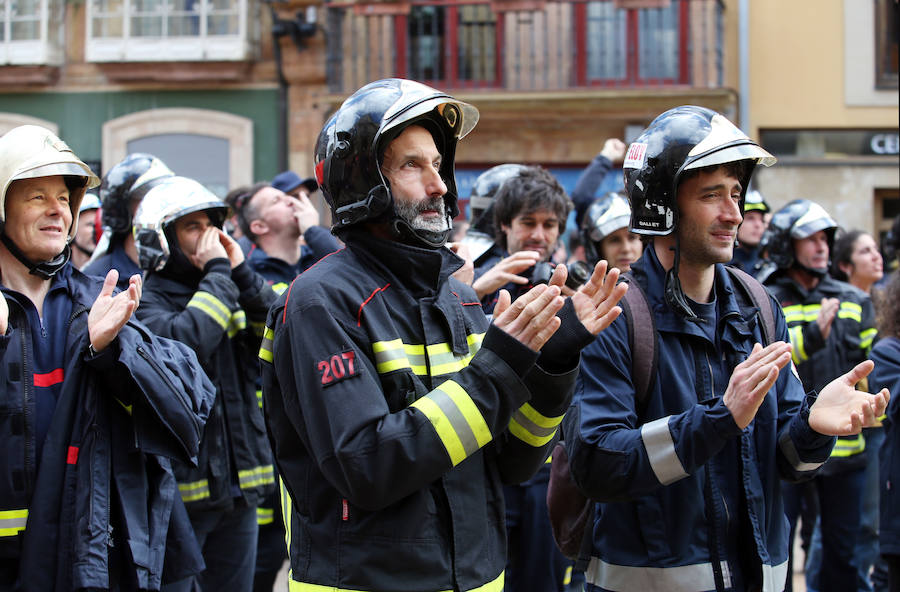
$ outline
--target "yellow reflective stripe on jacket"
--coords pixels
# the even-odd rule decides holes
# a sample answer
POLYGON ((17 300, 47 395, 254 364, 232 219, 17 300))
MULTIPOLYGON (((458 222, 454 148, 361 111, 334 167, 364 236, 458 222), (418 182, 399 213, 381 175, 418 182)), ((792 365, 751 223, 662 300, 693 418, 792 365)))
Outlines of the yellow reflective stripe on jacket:
POLYGON ((406 344, 400 339, 387 341, 373 342, 372 347, 375 359, 376 370, 381 374, 407 368, 417 375, 434 377, 455 373, 468 366, 472 358, 479 349, 484 338, 484 333, 467 335, 468 353, 459 356, 453 352, 449 343, 438 343, 425 346, 421 344, 406 344))
POLYGON ((467 342, 469 350, 467 354, 460 356, 453 353, 449 343, 434 344, 430 345, 426 348, 431 369, 431 376, 440 376, 457 372, 468 366, 471 360, 480 348, 485 335, 481 333, 479 334, 471 334, 467 336, 467 342))
POLYGON ((374 342, 372 346, 375 359, 376 371, 382 374, 397 370, 407 368, 412 369, 416 375, 427 375, 427 370, 424 345, 406 345, 399 339, 388 341, 374 342))
POLYGON ((246 328, 247 324, 246 313, 242 310, 236 310, 231 316, 227 330, 229 338, 233 338, 238 332, 246 328))
MULTIPOLYGON (((289 592, 368 592, 357 589, 346 589, 322 585, 305 583, 296 581, 291 578, 289 581, 289 592)), ((478 587, 465 591, 466 592, 502 592, 504 588, 505 572, 501 572, 501 574, 494 580, 478 587)), ((454 592, 449 590, 439 592, 454 592)))
POLYGON ((272 285, 271 287, 276 294, 280 295, 288 288, 288 284, 284 282, 279 282, 272 285))
POLYGON ((264 526, 269 524, 274 523, 274 509, 271 508, 257 507, 257 522, 259 526, 264 526))
POLYGON ((274 358, 273 354, 274 344, 274 331, 270 327, 266 326, 264 330, 259 352, 258 357, 266 362, 273 363, 274 358))
POLYGON ((28 509, 19 509, 15 510, 6 510, 0 511, 0 537, 10 537, 17 536, 19 532, 25 530, 28 516, 28 509))
POLYGON ((795 365, 798 365, 807 360, 808 356, 805 350, 803 336, 803 326, 801 325, 788 328, 790 340, 793 347, 792 354, 792 359, 795 365))
POLYGON ((201 291, 197 291, 185 307, 191 307, 199 309, 213 319, 221 326, 223 330, 228 330, 231 319, 231 312, 226 305, 213 295, 207 292, 201 291))
POLYGON ((859 454, 865 451, 865 437, 860 433, 856 438, 852 439, 838 438, 831 453, 831 457, 847 457, 859 454))
POLYGON ((492 436, 484 418, 467 392, 456 382, 448 380, 426 395, 414 402, 411 406, 424 414, 432 424, 449 455, 454 467, 492 440, 492 436))
POLYGON ((239 485, 241 489, 249 489, 273 483, 275 479, 274 474, 273 465, 263 465, 251 469, 239 470, 238 475, 239 485))
POLYGON ((851 302, 841 302, 837 314, 838 318, 849 319, 855 320, 856 322, 861 323, 862 321, 862 308, 859 304, 851 302))
POLYGON ((783 307, 783 311, 787 324, 798 323, 815 321, 821 308, 821 304, 815 304, 804 305, 800 304, 783 307))
POLYGON ((291 550, 292 522, 292 500, 289 493, 284 484, 282 479, 279 475, 277 478, 277 484, 280 493, 281 513, 282 520, 285 531, 285 537, 286 549, 291 550))
POLYGON ((877 334, 877 328, 871 328, 865 330, 860 333, 860 348, 864 350, 869 350, 871 347, 874 339, 877 334))
POLYGON ((543 416, 529 404, 525 402, 514 414, 510 421, 509 428, 510 433, 517 438, 534 447, 542 447, 551 440, 564 416, 550 417, 543 416))
POLYGON ((255 321, 251 321, 250 326, 252 330, 254 335, 258 337, 262 337, 266 326, 264 322, 255 321))
POLYGON ((256 391, 256 395, 259 408, 262 409, 263 407, 263 394, 261 389, 257 389, 256 391))
POLYGON ((178 486, 183 502, 191 502, 210 497, 209 483, 207 479, 197 481, 188 483, 179 483, 178 486))

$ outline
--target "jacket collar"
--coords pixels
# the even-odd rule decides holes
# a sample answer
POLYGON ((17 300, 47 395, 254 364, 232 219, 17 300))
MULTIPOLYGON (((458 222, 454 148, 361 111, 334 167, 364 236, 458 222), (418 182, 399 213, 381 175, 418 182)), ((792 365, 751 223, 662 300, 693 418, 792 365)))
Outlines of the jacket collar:
POLYGON ((414 297, 419 298, 435 294, 440 286, 447 281, 450 275, 463 266, 464 261, 446 248, 428 249, 407 245, 399 242, 377 238, 370 233, 362 230, 354 230, 346 235, 347 246, 355 255, 388 277, 393 278, 411 292, 414 297))
POLYGON ((796 295, 800 301, 807 301, 811 298, 818 302, 824 297, 839 297, 845 289, 845 284, 834 279, 827 275, 822 278, 816 286, 809 290, 805 288, 786 274, 782 273, 774 280, 774 284, 783 288, 796 295))

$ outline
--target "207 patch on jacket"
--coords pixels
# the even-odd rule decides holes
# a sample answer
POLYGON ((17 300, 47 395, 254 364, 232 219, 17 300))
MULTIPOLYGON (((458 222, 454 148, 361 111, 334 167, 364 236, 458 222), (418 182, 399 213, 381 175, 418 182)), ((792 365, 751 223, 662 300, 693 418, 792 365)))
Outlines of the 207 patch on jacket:
POLYGON ((359 370, 356 357, 356 352, 352 350, 346 350, 328 357, 317 362, 316 366, 319 373, 323 388, 336 384, 339 382, 359 375, 359 370))

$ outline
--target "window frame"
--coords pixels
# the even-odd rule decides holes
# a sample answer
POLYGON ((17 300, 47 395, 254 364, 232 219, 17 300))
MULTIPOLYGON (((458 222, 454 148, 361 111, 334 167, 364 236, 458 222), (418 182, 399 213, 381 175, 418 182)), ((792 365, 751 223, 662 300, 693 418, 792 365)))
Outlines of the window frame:
MULTIPOLYGON (((200 7, 196 12, 199 19, 197 35, 171 36, 167 35, 149 36, 135 36, 131 34, 131 22, 134 15, 134 0, 122 0, 121 19, 122 36, 116 37, 94 37, 94 0, 86 0, 85 58, 87 62, 147 62, 170 61, 237 61, 246 59, 249 54, 249 15, 248 0, 235 0, 238 28, 237 33, 226 35, 208 35, 208 19, 223 12, 215 8, 213 0, 196 0, 200 7)), ((187 9, 171 10, 166 1, 161 0, 166 9, 158 12, 165 32, 167 25, 167 19, 191 11, 187 9)))
POLYGON ((880 90, 895 90, 900 88, 900 77, 897 72, 887 72, 885 63, 888 58, 887 53, 890 33, 889 28, 891 22, 895 28, 900 27, 893 17, 897 17, 897 13, 891 14, 892 4, 895 11, 900 12, 896 0, 875 0, 874 7, 875 41, 875 89, 880 90))
MULTIPOLYGON (((58 61, 58 52, 54 50, 50 37, 50 29, 49 22, 54 15, 51 14, 51 3, 60 0, 35 0, 39 5, 38 15, 37 19, 27 19, 37 23, 38 31, 38 37, 34 39, 18 40, 11 40, 12 26, 16 19, 12 15, 12 8, 13 0, 4 0, 2 4, 2 17, 3 37, 0 43, 0 65, 43 65, 58 61)), ((20 17, 19 21, 27 20, 20 17)))
POLYGON ((620 9, 626 12, 624 53, 626 57, 625 78, 592 79, 588 77, 588 38, 587 29, 588 15, 588 2, 614 2, 614 0, 588 0, 573 3, 575 30, 575 85, 585 87, 656 86, 678 86, 691 85, 688 47, 690 26, 690 12, 688 2, 684 0, 671 0, 678 5, 678 77, 656 78, 642 77, 640 73, 640 8, 620 9))
MULTIPOLYGON (((421 79, 423 83, 439 87, 454 88, 500 88, 503 84, 503 13, 494 11, 490 1, 452 0, 425 0, 412 3, 410 11, 419 6, 436 6, 447 11, 444 16, 445 21, 444 42, 442 48, 443 69, 445 76, 440 79, 421 79), (494 80, 465 80, 459 78, 458 60, 459 52, 459 6, 487 5, 495 15, 494 38, 494 80)), ((405 13, 394 15, 394 29, 396 53, 395 71, 398 77, 411 77, 407 55, 411 40, 408 33, 409 15, 405 13)))

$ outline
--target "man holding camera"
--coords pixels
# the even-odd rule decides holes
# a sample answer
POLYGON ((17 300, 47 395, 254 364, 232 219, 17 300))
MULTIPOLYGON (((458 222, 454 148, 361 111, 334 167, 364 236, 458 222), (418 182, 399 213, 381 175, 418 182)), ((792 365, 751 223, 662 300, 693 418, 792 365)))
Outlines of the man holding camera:
POLYGON ((497 191, 493 205, 496 234, 495 241, 505 255, 492 257, 475 270, 475 279, 472 285, 481 301, 485 313, 492 313, 501 289, 508 289, 513 299, 538 283, 547 283, 553 265, 538 265, 548 262, 565 227, 567 217, 573 206, 564 189, 550 173, 541 167, 525 166, 514 176, 506 180, 497 191))
MULTIPOLYGON (((564 189, 550 173, 541 167, 527 166, 505 180, 497 190, 493 204, 496 251, 505 255, 495 255, 475 270, 474 288, 486 314, 492 314, 501 289, 507 289, 514 298, 526 292, 534 285, 547 282, 552 274, 553 265, 549 261, 556 247, 560 233, 564 230, 567 216, 573 206, 564 189)), ((549 478, 549 464, 545 464, 532 479, 521 484, 505 485, 508 550, 505 588, 512 592, 533 589, 562 591, 570 578, 571 563, 560 553, 553 539, 545 500, 549 478)))

